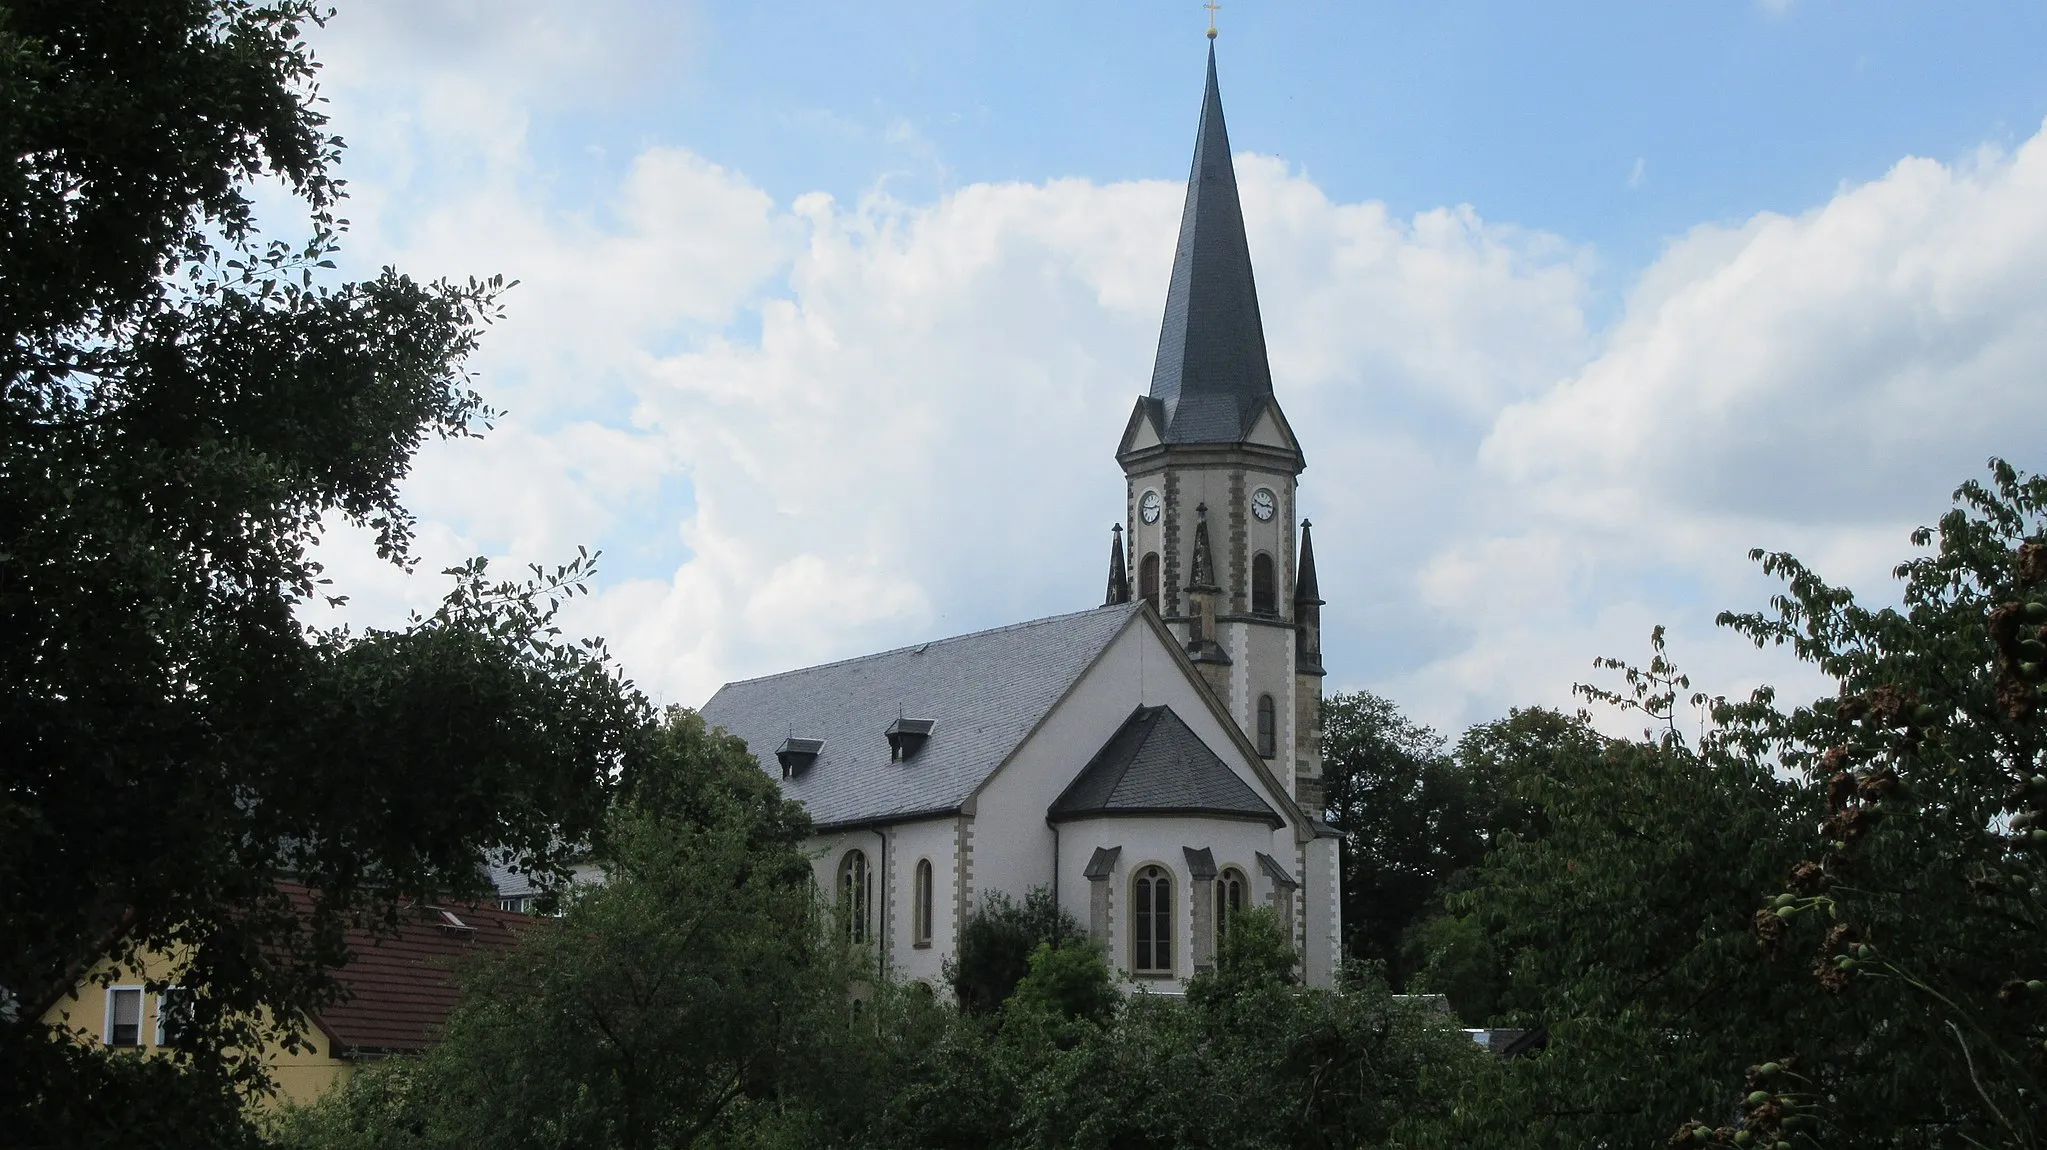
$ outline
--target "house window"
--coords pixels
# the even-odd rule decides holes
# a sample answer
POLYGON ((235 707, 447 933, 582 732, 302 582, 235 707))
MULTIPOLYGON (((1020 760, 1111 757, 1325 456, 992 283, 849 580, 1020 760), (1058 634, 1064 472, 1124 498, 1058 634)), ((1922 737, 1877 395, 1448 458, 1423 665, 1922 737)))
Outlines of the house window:
POLYGON ((1271 555, 1261 552, 1254 556, 1252 567, 1252 611, 1257 614, 1274 615, 1278 613, 1275 586, 1274 563, 1271 555))
POLYGON ((841 911, 845 919, 849 941, 857 945, 866 941, 869 915, 870 894, 867 862, 863 851, 851 850, 843 857, 839 870, 839 894, 841 911))
POLYGON ((1276 753, 1276 708, 1273 696, 1266 694, 1259 697, 1256 716, 1256 745, 1258 754, 1265 758, 1273 758, 1276 753))
POLYGON ((1250 887, 1242 871, 1232 867, 1223 869, 1215 882, 1215 940, 1218 953, 1234 919, 1245 908, 1250 887))
POLYGON ((154 1042, 159 1047, 173 1047, 178 1045, 190 1020, 190 1002, 186 988, 173 986, 156 996, 156 1015, 154 1042))
POLYGON ((1160 585, 1160 558, 1157 552, 1150 552, 1145 555, 1140 565, 1140 597, 1151 606, 1155 613, 1161 612, 1160 585))
POLYGON ((914 945, 920 947, 930 946, 933 930, 933 866, 929 859, 923 859, 918 862, 915 873, 915 884, 913 900, 914 936, 914 945))
POLYGON ((106 1045, 116 1047, 138 1047, 142 1045, 141 1030, 143 998, 143 988, 136 986, 120 986, 107 989, 107 1015, 104 1039, 106 1045))
POLYGON ((500 897, 498 904, 502 911, 525 914, 528 908, 528 898, 524 896, 500 897))
POLYGON ((1145 974, 1171 974, 1173 969, 1172 927, 1174 907, 1171 876, 1162 866, 1150 865, 1140 869, 1135 877, 1133 893, 1133 972, 1145 974))

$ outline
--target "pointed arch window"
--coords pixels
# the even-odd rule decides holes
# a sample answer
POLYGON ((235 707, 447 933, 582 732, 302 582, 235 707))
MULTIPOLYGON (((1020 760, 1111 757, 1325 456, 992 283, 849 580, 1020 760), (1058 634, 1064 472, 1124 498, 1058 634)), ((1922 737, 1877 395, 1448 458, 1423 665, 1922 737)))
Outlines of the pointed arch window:
POLYGON ((1225 867, 1215 881, 1214 892, 1216 905, 1214 918, 1216 950, 1218 954, 1234 920, 1247 907, 1250 894, 1249 884, 1243 872, 1236 867, 1225 867))
POLYGON ((1273 758, 1276 754, 1276 706, 1273 696, 1264 693, 1258 700, 1256 714, 1256 745, 1258 754, 1265 758, 1273 758))
POLYGON ((913 946, 926 947, 931 944, 933 932, 933 890, 934 884, 933 865, 929 859, 920 859, 916 866, 913 899, 913 946))
POLYGON ((864 853, 858 849, 849 851, 843 856, 839 869, 838 883, 840 907, 849 942, 856 944, 864 943, 867 939, 871 896, 868 866, 864 853))
POLYGON ((1161 866, 1149 865, 1140 869, 1133 881, 1132 972, 1143 974, 1171 974, 1173 970, 1173 925, 1174 916, 1173 881, 1170 873, 1161 866))
POLYGON ((1140 564, 1140 597, 1151 606, 1155 613, 1162 612, 1160 593, 1161 584, 1160 557, 1157 552, 1150 552, 1145 555, 1140 564))
POLYGON ((1278 615, 1274 560, 1269 553, 1260 552, 1254 556, 1252 564, 1252 611, 1257 614, 1278 615))

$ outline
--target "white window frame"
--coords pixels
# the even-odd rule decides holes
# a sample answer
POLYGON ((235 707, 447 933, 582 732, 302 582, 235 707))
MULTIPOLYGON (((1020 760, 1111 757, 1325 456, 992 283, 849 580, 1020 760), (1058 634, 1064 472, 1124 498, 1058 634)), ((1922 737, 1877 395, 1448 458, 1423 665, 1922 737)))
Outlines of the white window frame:
POLYGON ((117 1049, 142 1048, 145 1022, 143 1014, 147 1000, 145 987, 138 984, 107 985, 105 993, 102 1038, 103 1045, 117 1049), (113 1041, 114 1009, 117 993, 132 990, 136 996, 136 1039, 133 1045, 117 1044, 113 1041))
POLYGON ((155 1004, 154 1045, 161 1048, 166 1045, 165 1016, 170 995, 184 990, 183 986, 170 986, 153 996, 155 1004))

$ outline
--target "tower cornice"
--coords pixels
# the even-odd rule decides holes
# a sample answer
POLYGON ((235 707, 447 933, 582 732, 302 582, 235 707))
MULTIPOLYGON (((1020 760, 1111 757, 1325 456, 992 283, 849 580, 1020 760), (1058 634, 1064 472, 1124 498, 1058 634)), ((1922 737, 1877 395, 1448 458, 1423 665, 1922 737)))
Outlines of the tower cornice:
POLYGON ((1127 475, 1173 466, 1193 468, 1199 467, 1245 466, 1271 470, 1280 474, 1298 476, 1307 466, 1300 452, 1250 443, 1226 444, 1163 444, 1121 452, 1115 457, 1127 475))

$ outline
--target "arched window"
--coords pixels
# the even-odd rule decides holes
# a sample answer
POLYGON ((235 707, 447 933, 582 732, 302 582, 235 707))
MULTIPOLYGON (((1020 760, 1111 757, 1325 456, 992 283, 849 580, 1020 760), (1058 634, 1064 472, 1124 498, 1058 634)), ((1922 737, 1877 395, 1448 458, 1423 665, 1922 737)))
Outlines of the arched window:
POLYGON ((1273 697, 1267 693, 1259 697, 1256 716, 1256 745, 1259 756, 1272 759, 1276 753, 1276 707, 1273 697))
POLYGON ((913 941, 916 946, 928 946, 932 940, 933 928, 933 866, 929 859, 920 859, 916 867, 913 900, 913 941))
POLYGON ((1218 876, 1214 886, 1216 904, 1214 920, 1216 949, 1220 952, 1222 944, 1234 919, 1249 903, 1249 885, 1242 871, 1230 866, 1222 870, 1218 876))
POLYGON ((1254 556, 1252 564, 1252 611, 1257 614, 1278 615, 1275 584, 1274 563, 1270 554, 1261 552, 1254 556))
POLYGON ((1145 555, 1140 565, 1140 597, 1152 607, 1155 612, 1162 612, 1160 593, 1161 578, 1160 573, 1160 558, 1157 552, 1150 552, 1145 555))
POLYGON ((838 879, 840 907, 845 920, 849 941, 856 944, 866 942, 869 919, 870 889, 867 862, 863 852, 856 849, 846 853, 841 862, 838 879))
POLYGON ((1170 974, 1173 969, 1172 925, 1174 908, 1171 875, 1161 866, 1151 865, 1139 869, 1134 881, 1133 900, 1132 970, 1139 973, 1170 974))

